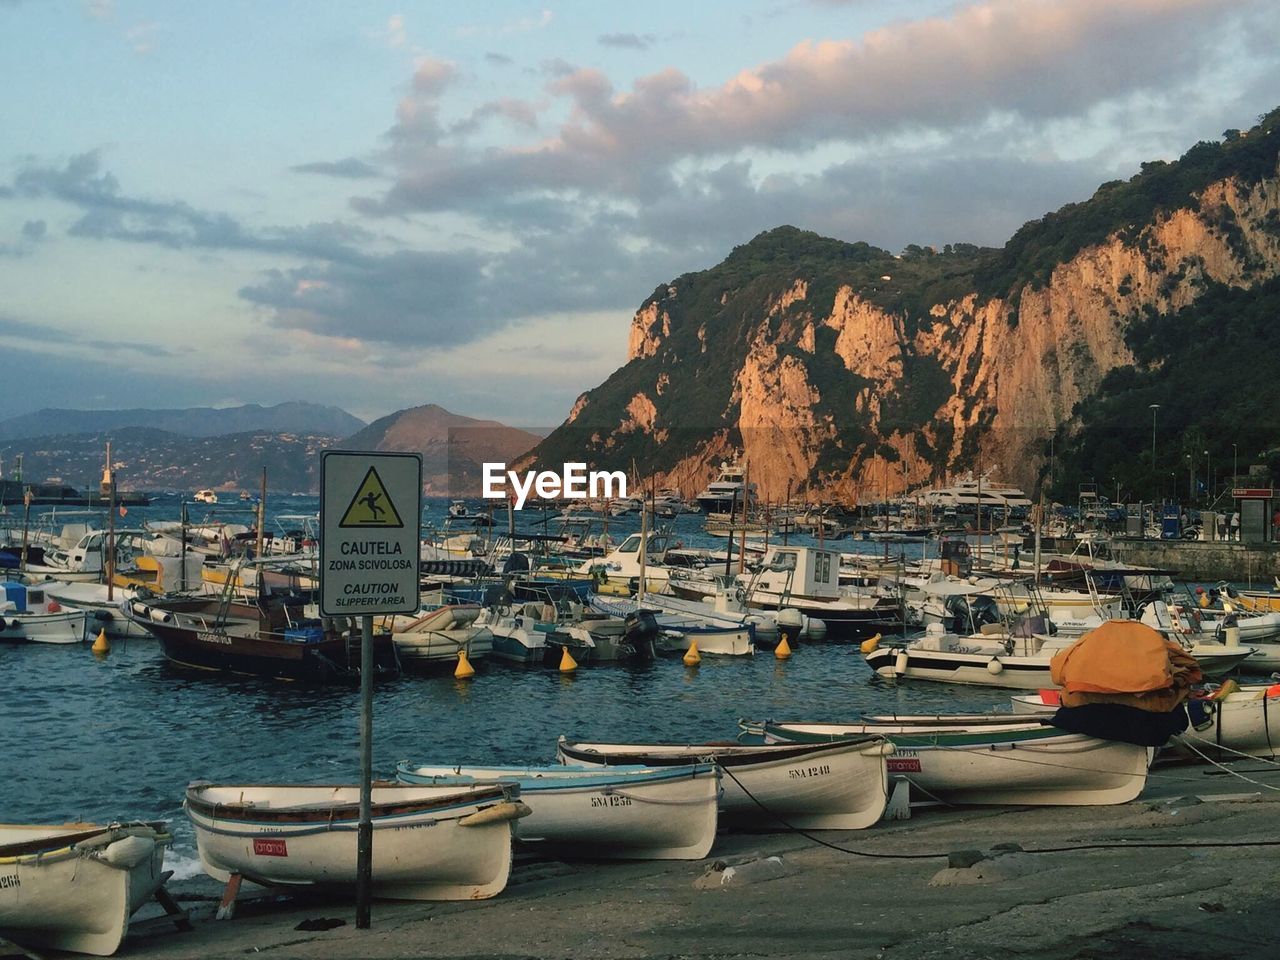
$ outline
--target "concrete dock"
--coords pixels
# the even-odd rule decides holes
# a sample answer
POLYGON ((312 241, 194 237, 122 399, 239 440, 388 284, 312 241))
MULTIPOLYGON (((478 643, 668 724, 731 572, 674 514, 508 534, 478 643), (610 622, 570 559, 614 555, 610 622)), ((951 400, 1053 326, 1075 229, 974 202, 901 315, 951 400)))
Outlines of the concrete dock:
MULTIPOLYGON (((183 934, 166 925, 148 924, 122 948, 123 957, 204 960, 262 955, 274 958, 558 957, 589 958, 862 957, 884 960, 1033 957, 1041 960, 1219 958, 1225 955, 1280 956, 1274 925, 1280 903, 1280 765, 1247 760, 1224 769, 1207 766, 1156 767, 1140 800, 1116 807, 924 808, 905 821, 884 822, 867 831, 814 834, 828 844, 878 855, 942 854, 924 859, 876 859, 841 852, 794 833, 721 835, 710 860, 698 862, 574 863, 521 860, 506 891, 493 900, 463 903, 374 903, 372 930, 355 930, 353 905, 342 900, 244 899, 235 920, 214 922, 212 900, 191 900, 196 930, 183 934), (321 931, 298 930, 300 922, 343 919, 345 925, 321 931), (965 867, 974 855, 946 856, 957 851, 981 851, 987 858, 965 867), (1028 851, 1065 847, 1066 853, 1018 853, 1012 843, 1028 851)), ((209 881, 174 885, 177 896, 213 896, 218 891, 209 881)))

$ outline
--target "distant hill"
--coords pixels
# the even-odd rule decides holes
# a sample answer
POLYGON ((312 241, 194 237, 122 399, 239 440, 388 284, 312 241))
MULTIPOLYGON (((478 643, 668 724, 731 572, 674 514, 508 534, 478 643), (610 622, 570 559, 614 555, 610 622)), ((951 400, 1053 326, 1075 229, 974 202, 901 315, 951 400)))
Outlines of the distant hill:
POLYGON ((344 437, 362 429, 366 425, 363 421, 338 408, 302 402, 288 402, 270 406, 254 404, 225 408, 198 407, 182 409, 79 410, 71 409, 45 409, 0 421, 0 441, 66 435, 97 434, 131 428, 149 428, 189 437, 205 437, 252 432, 307 434, 344 437))
POLYGON ((429 494, 476 495, 481 487, 481 464, 485 462, 513 463, 538 443, 541 436, 489 420, 479 420, 455 414, 435 404, 430 404, 399 411, 377 420, 342 442, 342 448, 388 452, 417 452, 423 455, 424 492, 429 494))
POLYGON ((256 431, 208 437, 191 437, 152 428, 129 427, 106 433, 29 438, 0 442, 5 477, 13 480, 18 457, 22 456, 22 476, 28 482, 42 482, 53 476, 81 490, 96 490, 102 475, 105 442, 110 438, 118 485, 123 490, 189 490, 207 487, 224 490, 258 492, 263 466, 267 468, 269 490, 311 492, 318 488, 319 451, 340 443, 336 436, 312 433, 256 431))

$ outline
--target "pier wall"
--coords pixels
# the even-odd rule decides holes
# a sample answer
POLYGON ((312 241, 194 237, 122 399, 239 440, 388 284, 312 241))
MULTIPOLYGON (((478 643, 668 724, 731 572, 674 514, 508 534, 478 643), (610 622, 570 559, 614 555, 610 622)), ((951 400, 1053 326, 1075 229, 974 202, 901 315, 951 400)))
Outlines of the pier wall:
POLYGON ((1280 571, 1280 544, 1246 544, 1224 541, 1206 541, 1117 540, 1112 543, 1113 554, 1122 562, 1176 571, 1180 577, 1191 580, 1209 581, 1224 580, 1269 586, 1280 571))

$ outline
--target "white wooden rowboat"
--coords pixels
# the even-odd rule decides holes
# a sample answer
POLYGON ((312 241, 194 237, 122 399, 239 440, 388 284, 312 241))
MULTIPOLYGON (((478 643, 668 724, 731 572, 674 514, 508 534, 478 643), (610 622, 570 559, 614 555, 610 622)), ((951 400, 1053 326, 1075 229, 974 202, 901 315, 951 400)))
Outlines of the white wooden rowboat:
MULTIPOLYGON (((195 829, 200 859, 206 873, 226 883, 234 874, 266 886, 352 886, 356 881, 359 787, 352 785, 219 785, 197 782, 188 786, 185 807, 195 829)), ((528 810, 516 800, 519 788, 494 784, 465 787, 435 787, 379 782, 373 786, 373 896, 390 899, 427 900, 487 899, 505 889, 511 864, 512 822, 528 810)))
POLYGON ((454 787, 479 781, 516 783, 522 800, 532 812, 517 825, 517 839, 553 852, 595 859, 701 859, 708 855, 716 835, 719 774, 715 764, 693 764, 656 768, 634 767, 601 768, 580 766, 512 767, 420 766, 403 760, 396 769, 401 782, 454 787))
POLYGON ((638 764, 654 767, 713 761, 721 770, 723 791, 719 805, 722 819, 732 825, 771 829, 863 829, 881 819, 888 797, 888 781, 885 758, 893 746, 880 737, 852 738, 839 743, 776 745, 712 744, 617 744, 572 742, 560 737, 557 754, 562 763, 599 767, 638 764))
POLYGON ((170 839, 162 823, 103 825, 75 823, 54 826, 30 825, 0 825, 0 937, 26 948, 50 948, 103 956, 114 955, 127 933, 131 914, 154 895, 163 882, 163 852, 170 839))
POLYGON ((907 781, 926 797, 959 804, 1096 805, 1126 803, 1141 794, 1154 751, 1146 747, 1064 732, 1030 717, 1009 717, 1006 723, 982 716, 969 726, 955 724, 956 717, 931 726, 921 718, 852 723, 742 723, 744 729, 774 743, 822 743, 848 736, 882 735, 892 741, 894 749, 888 758, 889 775, 907 781))
MULTIPOLYGON (((1272 758, 1280 756, 1280 690, 1273 685, 1245 685, 1221 697, 1187 702, 1193 725, 1175 737, 1160 752, 1160 758, 1230 760, 1242 754, 1272 758)), ((1053 714, 1058 708, 1057 703, 1045 703, 1040 693, 1012 697, 1013 710, 1016 715, 1053 714)))

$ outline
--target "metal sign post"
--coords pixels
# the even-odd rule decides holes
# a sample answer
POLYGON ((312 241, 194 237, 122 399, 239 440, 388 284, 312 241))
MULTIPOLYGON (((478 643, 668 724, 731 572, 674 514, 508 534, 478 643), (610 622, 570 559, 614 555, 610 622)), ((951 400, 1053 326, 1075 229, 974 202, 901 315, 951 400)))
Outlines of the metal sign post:
POLYGON ((372 880, 372 729, 373 615, 415 613, 419 605, 419 554, 422 462, 418 454, 372 453, 325 450, 321 452, 320 613, 326 617, 361 617, 360 796, 357 847, 356 927, 369 929, 372 880))

